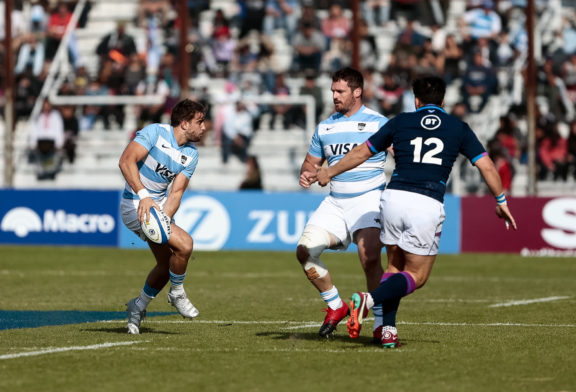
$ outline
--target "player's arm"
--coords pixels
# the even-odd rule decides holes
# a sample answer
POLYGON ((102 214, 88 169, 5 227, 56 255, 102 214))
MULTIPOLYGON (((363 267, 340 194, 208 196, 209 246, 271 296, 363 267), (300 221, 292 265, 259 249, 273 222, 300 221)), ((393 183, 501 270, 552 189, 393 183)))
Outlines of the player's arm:
POLYGON ((496 208, 496 214, 501 218, 505 220, 507 229, 510 223, 515 231, 517 229, 517 225, 506 203, 501 180, 497 170, 491 158, 487 156, 483 156, 474 163, 480 172, 490 191, 497 200, 498 204, 496 208))
POLYGON ((332 178, 363 163, 373 155, 373 153, 366 142, 364 142, 354 148, 349 152, 337 163, 327 168, 324 167, 316 166, 317 172, 317 180, 320 186, 326 186, 332 178))
MULTIPOLYGON (((138 193, 143 190, 145 195, 147 191, 141 181, 138 168, 138 162, 144 160, 148 154, 148 150, 138 142, 132 141, 126 148, 120 158, 119 163, 119 167, 125 179, 134 192, 138 193)), ((157 206, 151 197, 140 197, 141 193, 139 194, 140 200, 138 211, 138 217, 140 222, 149 219, 149 211, 152 206, 157 206)))
POLYGON ((181 173, 176 176, 172 185, 168 196, 165 204, 163 210, 171 219, 178 209, 180 205, 182 197, 189 183, 189 178, 181 173))
POLYGON ((324 161, 324 158, 316 157, 307 152, 306 157, 302 165, 300 172, 300 177, 299 182, 300 186, 305 188, 309 188, 313 183, 317 181, 316 174, 316 166, 321 167, 324 161))

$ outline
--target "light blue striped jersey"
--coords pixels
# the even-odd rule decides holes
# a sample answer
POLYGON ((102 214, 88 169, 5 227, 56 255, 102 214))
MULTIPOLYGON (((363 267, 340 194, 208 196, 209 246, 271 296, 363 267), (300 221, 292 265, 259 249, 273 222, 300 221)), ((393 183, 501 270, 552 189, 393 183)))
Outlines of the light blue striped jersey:
MULTIPOLYGON (((348 152, 356 146, 361 144, 380 129, 389 119, 375 111, 362 106, 358 111, 349 118, 340 113, 334 113, 327 119, 319 123, 314 133, 308 153, 315 157, 326 159, 329 166, 336 164, 348 152)), ((332 178, 330 185, 330 193, 333 197, 342 198, 354 197, 375 189, 384 189, 386 185, 386 176, 384 170, 384 165, 386 158, 386 152, 379 152, 357 167, 332 178)))
MULTIPOLYGON (((138 166, 140 175, 140 179, 155 201, 159 201, 166 197, 166 193, 168 188, 177 174, 182 173, 189 179, 194 172, 198 162, 198 151, 194 143, 190 142, 179 147, 175 139, 173 127, 168 124, 151 124, 138 131, 134 140, 146 148, 149 152, 144 161, 138 162, 138 166)), ((127 182, 122 196, 126 199, 138 199, 138 197, 131 188, 127 182)))

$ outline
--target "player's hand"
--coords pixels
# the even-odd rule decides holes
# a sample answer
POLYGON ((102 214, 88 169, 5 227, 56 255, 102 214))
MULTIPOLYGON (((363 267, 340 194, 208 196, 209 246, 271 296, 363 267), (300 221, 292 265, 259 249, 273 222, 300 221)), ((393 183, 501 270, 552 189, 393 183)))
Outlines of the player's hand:
POLYGON ((330 182, 331 178, 328 173, 328 169, 329 168, 316 165, 315 166, 315 167, 317 171, 316 175, 317 179, 319 185, 323 187, 327 185, 330 182))
POLYGON ((317 181, 316 175, 317 174, 312 172, 306 171, 305 171, 301 173, 299 182, 300 186, 305 187, 303 188, 308 188, 314 183, 317 181))
POLYGON ((140 223, 144 222, 145 221, 149 221, 150 212, 150 208, 155 207, 159 210, 161 210, 151 197, 146 197, 148 198, 141 199, 138 206, 138 219, 140 223))
POLYGON ((497 205, 496 210, 496 215, 500 218, 505 220, 506 229, 509 230, 510 224, 514 230, 517 230, 517 225, 514 219, 509 210, 507 205, 503 204, 501 205, 497 205))

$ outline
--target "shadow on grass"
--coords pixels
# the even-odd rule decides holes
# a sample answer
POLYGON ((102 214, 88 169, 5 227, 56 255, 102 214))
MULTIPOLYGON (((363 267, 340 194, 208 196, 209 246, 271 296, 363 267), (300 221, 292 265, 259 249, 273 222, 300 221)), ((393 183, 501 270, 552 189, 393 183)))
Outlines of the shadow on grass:
MULTIPOLYGON (((80 330, 83 332, 99 332, 119 334, 127 335, 127 327, 101 327, 99 328, 85 328, 80 330)), ((169 331, 164 331, 150 328, 146 327, 140 327, 140 334, 174 335, 178 335, 178 333, 169 331)))
MULTIPOLYGON (((317 333, 307 332, 292 332, 270 331, 268 332, 264 332, 256 333, 256 336, 271 338, 277 340, 298 340, 334 342, 344 342, 353 344, 364 347, 379 347, 380 343, 374 341, 372 337, 368 336, 361 336, 356 339, 352 339, 346 335, 338 334, 333 334, 328 337, 320 337, 317 333)), ((441 344, 440 340, 417 339, 400 339, 401 348, 411 346, 418 345, 441 344)))

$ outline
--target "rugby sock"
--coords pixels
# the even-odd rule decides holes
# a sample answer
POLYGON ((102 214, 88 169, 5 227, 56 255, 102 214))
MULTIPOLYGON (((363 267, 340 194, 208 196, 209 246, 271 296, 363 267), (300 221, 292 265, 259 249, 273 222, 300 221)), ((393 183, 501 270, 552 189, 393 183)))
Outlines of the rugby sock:
POLYGON ((382 304, 384 301, 397 298, 401 298, 411 293, 415 290, 415 281, 409 273, 403 271, 389 277, 380 284, 378 288, 370 292, 375 304, 382 304))
MULTIPOLYGON (((372 308, 372 309, 374 317, 374 325, 373 330, 375 330, 381 326, 384 325, 395 325, 393 324, 389 324, 384 322, 384 315, 383 306, 380 304, 376 305, 372 308)), ((393 273, 384 273, 382 276, 380 283, 381 283, 391 276, 395 274, 393 273)))
POLYGON ((332 286, 332 288, 327 291, 323 292, 320 293, 324 301, 326 302, 330 309, 334 310, 338 309, 343 306, 343 303, 339 295, 339 293, 336 287, 337 286, 332 286))
POLYGON ((396 326, 396 318, 397 312, 401 298, 396 298, 394 299, 387 300, 382 303, 382 313, 383 311, 382 321, 384 326, 396 326))
POLYGON ((375 330, 379 327, 383 325, 383 318, 382 305, 377 305, 372 308, 372 310, 374 317, 374 325, 373 330, 375 330))
POLYGON ((186 275, 186 273, 182 274, 176 274, 169 270, 171 286, 170 291, 170 292, 174 294, 179 294, 184 293, 183 282, 186 275))
POLYGON ((151 301, 160 291, 159 289, 155 289, 149 286, 147 282, 146 282, 139 296, 135 299, 135 304, 139 309, 141 311, 145 310, 148 305, 151 301))

